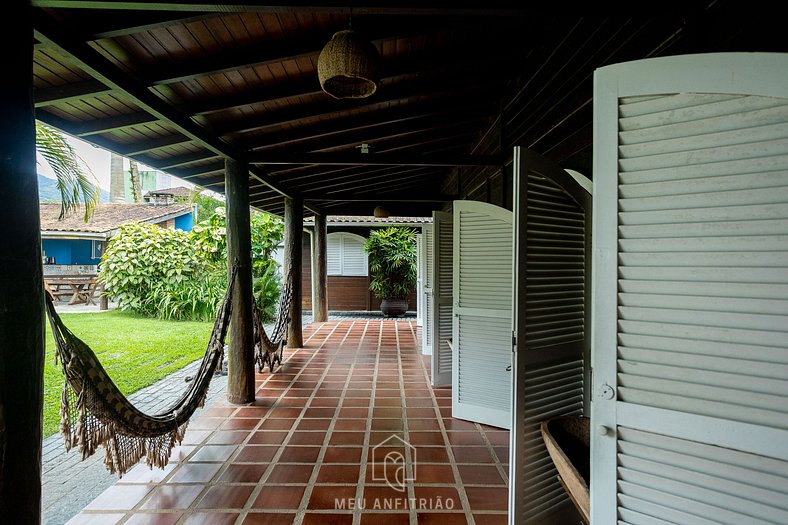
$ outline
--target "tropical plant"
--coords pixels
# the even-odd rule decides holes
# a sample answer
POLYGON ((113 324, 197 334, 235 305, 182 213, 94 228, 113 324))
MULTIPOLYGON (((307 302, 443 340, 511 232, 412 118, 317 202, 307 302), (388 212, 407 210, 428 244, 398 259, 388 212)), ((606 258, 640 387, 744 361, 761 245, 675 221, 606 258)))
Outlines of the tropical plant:
POLYGON ((100 199, 100 188, 92 173, 63 135, 55 129, 39 121, 36 121, 36 148, 56 175, 57 187, 61 195, 61 219, 68 213, 77 210, 83 203, 85 208, 85 222, 91 216, 100 199))
POLYGON ((380 299, 406 299, 410 291, 416 283, 417 276, 416 255, 416 231, 411 228, 390 226, 386 228, 372 231, 364 246, 365 251, 368 254, 371 274, 370 290, 380 299))
POLYGON ((265 268, 258 277, 253 277, 253 293, 254 299, 262 316, 262 322, 272 321, 276 316, 281 287, 281 278, 275 261, 269 260, 265 268))

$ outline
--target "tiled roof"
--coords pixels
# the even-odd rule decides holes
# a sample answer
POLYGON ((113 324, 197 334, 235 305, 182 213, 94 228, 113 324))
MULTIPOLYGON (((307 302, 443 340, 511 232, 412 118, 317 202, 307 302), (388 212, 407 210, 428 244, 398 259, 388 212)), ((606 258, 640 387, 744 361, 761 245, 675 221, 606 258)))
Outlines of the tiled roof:
POLYGON ((130 222, 159 222, 155 219, 162 219, 173 216, 183 215, 192 211, 192 205, 188 204, 159 205, 119 203, 103 203, 96 207, 95 213, 86 223, 84 219, 84 210, 81 209, 74 213, 69 214, 62 220, 58 220, 62 204, 58 203, 40 203, 40 218, 42 231, 58 231, 104 233, 117 229, 120 225, 130 222))
POLYGON ((146 197, 152 194, 169 194, 175 197, 191 197, 194 190, 181 186, 176 187, 148 191, 145 195, 146 197))

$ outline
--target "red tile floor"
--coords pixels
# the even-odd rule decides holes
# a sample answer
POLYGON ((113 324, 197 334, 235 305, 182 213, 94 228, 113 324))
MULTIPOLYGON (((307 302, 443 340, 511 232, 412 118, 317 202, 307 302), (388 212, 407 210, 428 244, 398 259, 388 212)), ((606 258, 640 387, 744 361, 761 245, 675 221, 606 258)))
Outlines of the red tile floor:
POLYGON ((420 355, 420 335, 414 320, 356 320, 314 324, 304 328, 304 347, 287 351, 285 364, 275 374, 258 374, 256 403, 239 407, 222 400, 206 408, 190 425, 183 444, 174 451, 170 464, 163 471, 138 465, 76 515, 67 525, 96 524, 155 525, 310 524, 460 524, 495 525, 507 523, 508 431, 451 418, 451 389, 430 387, 428 359, 420 355))

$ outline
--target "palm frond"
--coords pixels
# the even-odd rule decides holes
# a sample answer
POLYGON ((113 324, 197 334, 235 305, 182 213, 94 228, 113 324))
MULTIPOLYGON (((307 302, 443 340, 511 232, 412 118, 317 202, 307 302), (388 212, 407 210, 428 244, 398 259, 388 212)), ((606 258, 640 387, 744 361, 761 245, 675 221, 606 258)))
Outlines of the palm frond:
POLYGON ((100 196, 100 189, 94 175, 61 133, 47 125, 36 120, 36 145, 39 152, 55 173, 57 181, 57 187, 61 194, 61 207, 60 220, 68 213, 79 209, 80 205, 85 204, 85 222, 89 219, 99 202, 100 196))

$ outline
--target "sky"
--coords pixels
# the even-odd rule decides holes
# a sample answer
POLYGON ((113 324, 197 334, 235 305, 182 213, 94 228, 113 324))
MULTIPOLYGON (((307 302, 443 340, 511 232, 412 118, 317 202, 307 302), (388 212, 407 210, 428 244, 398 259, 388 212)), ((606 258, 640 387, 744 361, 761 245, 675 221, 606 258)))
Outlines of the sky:
MULTIPOLYGON (((78 155, 84 162, 84 164, 95 177, 100 187, 108 192, 110 188, 110 152, 104 149, 92 145, 80 139, 66 135, 67 142, 72 145, 78 155)), ((38 173, 49 178, 55 178, 55 174, 44 159, 38 154, 38 173)), ((185 186, 190 188, 194 185, 180 179, 173 179, 173 186, 185 186)), ((139 164, 139 171, 156 171, 149 167, 139 164)), ((128 169, 129 165, 127 158, 124 164, 124 169, 128 169)))

